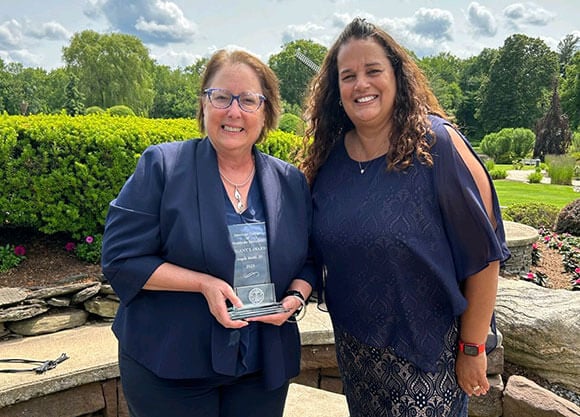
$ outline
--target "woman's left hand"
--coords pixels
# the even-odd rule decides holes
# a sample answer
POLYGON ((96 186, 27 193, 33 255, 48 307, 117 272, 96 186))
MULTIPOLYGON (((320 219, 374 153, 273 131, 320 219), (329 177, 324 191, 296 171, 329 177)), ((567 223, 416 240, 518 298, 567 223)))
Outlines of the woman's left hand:
POLYGON ((299 301, 296 297, 290 296, 286 296, 282 301, 282 306, 288 311, 284 313, 273 314, 269 315, 255 317, 246 319, 249 322, 253 321, 262 322, 279 326, 283 325, 294 313, 298 309, 303 305, 299 301))
POLYGON ((458 384, 468 396, 476 395, 475 396, 485 395, 488 391, 490 387, 486 374, 487 368, 487 357, 485 353, 480 354, 477 356, 472 356, 466 355, 462 352, 458 352, 456 363, 456 372, 458 384))

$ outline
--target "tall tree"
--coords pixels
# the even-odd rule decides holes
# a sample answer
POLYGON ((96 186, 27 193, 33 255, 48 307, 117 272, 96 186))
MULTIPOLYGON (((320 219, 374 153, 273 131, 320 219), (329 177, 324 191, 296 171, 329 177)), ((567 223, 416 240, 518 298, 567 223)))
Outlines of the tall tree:
POLYGON ((208 59, 202 58, 192 65, 184 69, 178 68, 173 70, 166 66, 156 66, 155 71, 155 97, 152 108, 149 115, 153 118, 193 118, 197 115, 199 104, 198 99, 200 92, 201 77, 204 66, 208 59))
POLYGON ((560 90, 561 101, 563 111, 568 117, 571 128, 575 130, 580 128, 580 50, 573 55, 573 56, 565 70, 566 77, 562 79, 560 90))
POLYGON ((78 78, 75 74, 71 74, 69 81, 66 87, 66 98, 65 107, 64 107, 68 114, 73 116, 82 115, 84 112, 84 100, 83 95, 79 92, 78 87, 78 78))
POLYGON ((507 38, 499 52, 498 58, 493 62, 488 79, 482 86, 481 98, 482 100, 478 115, 486 133, 496 131, 508 127, 522 127, 533 129, 536 121, 542 116, 549 104, 550 93, 553 79, 558 73, 558 56, 541 39, 528 37, 520 33, 507 38))
POLYGON ((433 91, 441 105, 449 115, 455 116, 459 105, 462 100, 462 92, 459 86, 459 81, 462 70, 463 63, 460 59, 448 53, 442 53, 433 57, 425 57, 418 61, 418 64, 425 74, 429 81, 433 91))
POLYGON ((481 121, 476 116, 481 100, 481 86, 487 82, 491 65, 497 57, 499 53, 498 49, 485 48, 478 56, 471 57, 464 61, 459 81, 459 85, 462 91, 462 99, 458 106, 456 113, 456 121, 461 127, 463 131, 472 143, 481 141, 485 134, 481 121))
POLYGON ((292 105, 302 105, 308 85, 314 74, 312 69, 306 65, 296 57, 296 53, 300 52, 310 59, 316 64, 321 65, 328 48, 309 40, 296 40, 284 45, 283 50, 279 53, 271 56, 268 61, 268 64, 278 77, 280 81, 280 91, 283 100, 292 105))
POLYGON ((559 55, 560 70, 561 76, 565 77, 566 73, 566 68, 569 64, 574 54, 577 50, 580 45, 580 37, 572 34, 568 34, 559 42, 557 47, 559 55))
POLYGON ((562 114, 558 93, 557 84, 555 81, 550 108, 544 117, 539 120, 536 126, 536 140, 534 148, 534 158, 538 158, 544 161, 546 155, 560 155, 565 154, 571 142, 572 134, 569 128, 567 116, 562 114))
POLYGON ((74 34, 69 46, 63 48, 63 59, 69 70, 79 78, 79 90, 86 98, 85 106, 98 106, 104 108, 108 108, 114 105, 126 105, 130 107, 138 114, 147 115, 153 103, 154 93, 153 87, 154 71, 154 63, 142 42, 135 36, 115 33, 102 35, 89 30, 74 34))

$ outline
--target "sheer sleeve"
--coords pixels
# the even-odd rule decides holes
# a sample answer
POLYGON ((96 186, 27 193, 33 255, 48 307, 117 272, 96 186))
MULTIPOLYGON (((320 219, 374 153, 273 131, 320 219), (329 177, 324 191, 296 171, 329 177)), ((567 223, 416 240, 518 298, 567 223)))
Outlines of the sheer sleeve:
MULTIPOLYGON (((491 187, 493 211, 496 223, 495 228, 489 217, 475 181, 459 153, 455 147, 449 134, 445 128, 445 123, 453 128, 451 124, 435 118, 432 127, 436 138, 432 150, 434 161, 434 181, 444 225, 451 247, 458 281, 462 281, 485 268, 490 262, 498 260, 503 264, 510 256, 505 239, 505 235, 498 198, 490 176, 485 169, 491 187)), ((458 132, 478 161, 481 162, 465 137, 458 132)))

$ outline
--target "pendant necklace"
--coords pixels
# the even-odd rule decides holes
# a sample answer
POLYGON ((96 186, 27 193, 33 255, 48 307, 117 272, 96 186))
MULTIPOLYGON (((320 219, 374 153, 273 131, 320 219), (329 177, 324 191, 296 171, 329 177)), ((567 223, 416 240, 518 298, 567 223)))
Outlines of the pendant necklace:
POLYGON ((367 161, 367 163, 363 165, 360 161, 357 161, 359 166, 360 172, 361 175, 365 173, 365 171, 368 167, 370 165, 371 161, 367 161))
POLYGON ((245 206, 242 200, 242 196, 239 190, 239 188, 244 186, 248 184, 252 177, 255 171, 255 167, 254 165, 248 177, 241 183, 237 184, 232 181, 228 178, 219 170, 220 176, 229 184, 234 187, 234 193, 233 195, 236 201, 236 207, 238 213, 242 213, 245 207, 245 206))

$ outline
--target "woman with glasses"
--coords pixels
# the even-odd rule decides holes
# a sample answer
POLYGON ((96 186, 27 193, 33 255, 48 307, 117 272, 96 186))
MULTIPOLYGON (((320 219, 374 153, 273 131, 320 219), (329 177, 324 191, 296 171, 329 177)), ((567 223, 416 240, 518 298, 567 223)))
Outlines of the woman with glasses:
POLYGON ((296 320, 311 292, 314 276, 304 265, 307 256, 311 210, 309 190, 304 175, 293 166, 258 151, 255 145, 276 125, 280 110, 278 82, 274 73, 257 58, 247 52, 220 50, 210 58, 203 77, 198 122, 206 138, 151 146, 142 155, 134 172, 110 206, 104 235, 102 256, 103 272, 122 301, 112 328, 119 341, 119 363, 124 394, 133 417, 252 417, 281 417, 290 379, 300 372, 300 343, 296 320), (257 276, 265 277, 264 281, 243 285, 257 276))

